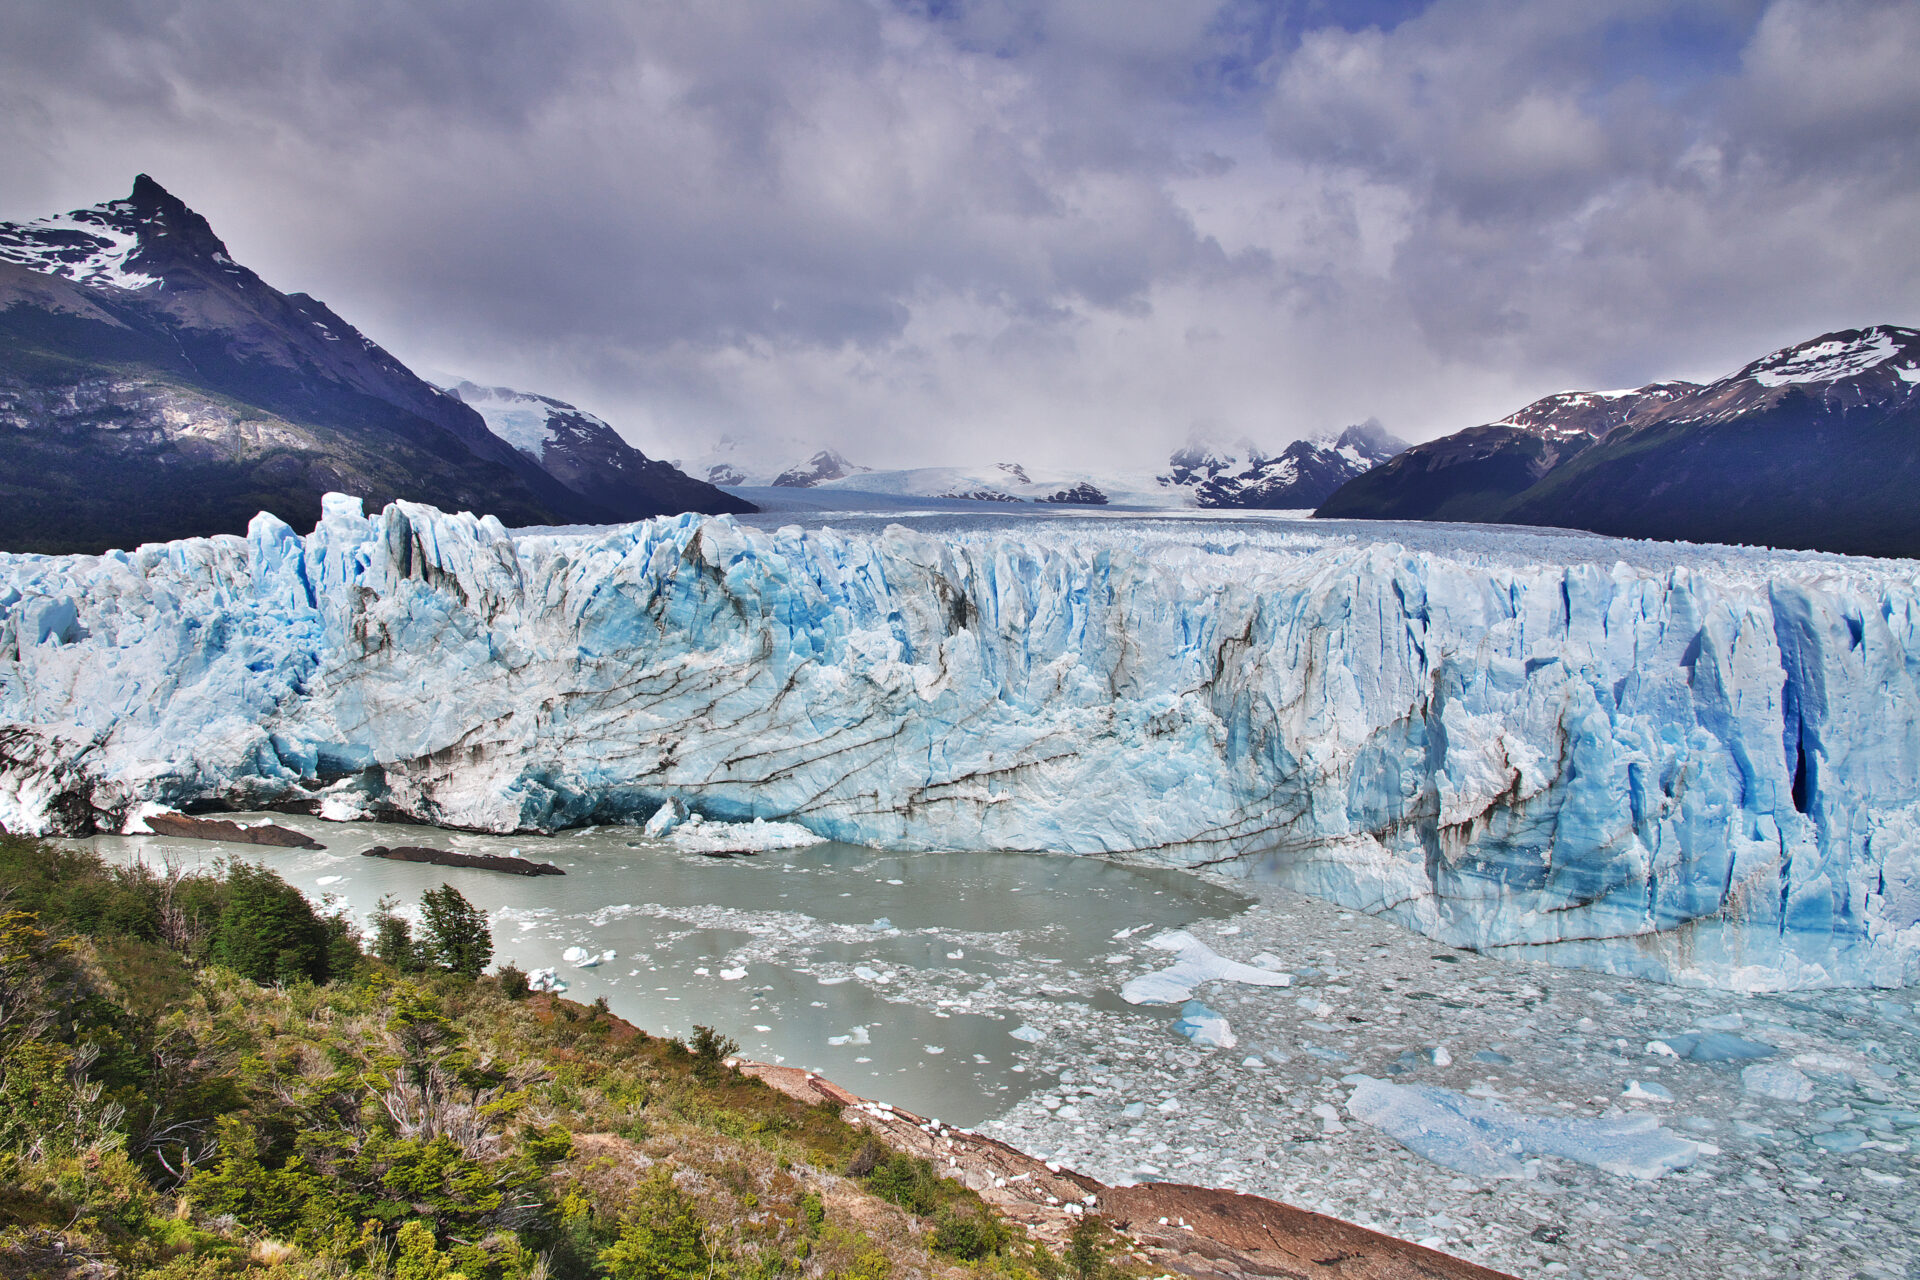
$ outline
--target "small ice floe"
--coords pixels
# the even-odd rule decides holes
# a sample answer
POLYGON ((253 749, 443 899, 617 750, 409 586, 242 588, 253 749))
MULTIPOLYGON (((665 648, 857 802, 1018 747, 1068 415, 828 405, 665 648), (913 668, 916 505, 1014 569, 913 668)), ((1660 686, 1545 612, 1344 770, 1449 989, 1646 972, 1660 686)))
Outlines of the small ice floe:
POLYGON ((1045 1039, 1045 1032, 1028 1024, 1023 1024, 1009 1032, 1010 1037, 1028 1043, 1037 1043, 1045 1039))
POLYGON ((1594 1118, 1531 1115, 1435 1086, 1395 1084, 1359 1074, 1344 1078, 1355 1087, 1346 1107, 1351 1116, 1382 1131, 1434 1163, 1483 1180, 1525 1177, 1525 1156, 1556 1156, 1587 1164, 1616 1175, 1649 1180, 1694 1163, 1702 1146, 1678 1136, 1647 1114, 1594 1118))
POLYGON ((1122 998, 1132 1004, 1170 1004, 1190 999, 1196 986, 1209 981, 1231 981, 1254 985, 1283 987, 1291 984, 1292 976, 1226 959, 1189 933, 1182 930, 1163 933, 1149 940, 1146 945, 1176 955, 1175 963, 1167 968, 1131 979, 1121 989, 1122 998))
POLYGON ((720 969, 719 976, 724 981, 737 981, 743 979, 747 973, 747 968, 743 967, 726 968, 720 969))
POLYGON ((836 1046, 844 1046, 848 1045, 863 1046, 871 1044, 870 1032, 866 1025, 851 1027, 847 1034, 828 1037, 828 1044, 836 1046))
POLYGON ((1720 1031, 1705 1031, 1668 1036, 1651 1042, 1646 1046, 1649 1053, 1707 1063, 1729 1063, 1767 1058, 1778 1052, 1773 1046, 1720 1031))
POLYGON ((344 882, 348 878, 342 875, 331 875, 327 876, 318 877, 315 882, 318 886, 328 886, 344 882))
POLYGON ((1674 1101, 1674 1095, 1664 1086, 1652 1081, 1629 1080, 1622 1092, 1622 1097, 1638 1100, 1668 1103, 1674 1101))
POLYGON ((881 933, 891 931, 894 927, 888 917, 883 916, 875 920, 866 927, 872 932, 881 933))
POLYGON ((957 960, 964 959, 965 955, 964 949, 957 949, 957 950, 946 952, 944 957, 950 960, 957 960))
POLYGON ((1267 1064, 1262 1056, 1250 1054, 1243 1059, 1241 1066, 1245 1068, 1264 1068, 1267 1064))
POLYGON ((360 796, 348 794, 323 796, 316 815, 323 820, 333 822, 348 822, 361 820, 372 816, 372 812, 360 796))
POLYGON ((1745 1092, 1790 1103, 1804 1103, 1813 1099, 1814 1093, 1812 1082, 1795 1067, 1780 1062, 1746 1066, 1741 1073, 1742 1087, 1745 1092))
POLYGON ((594 953, 575 945, 566 949, 561 956, 564 962, 577 969, 590 969, 611 961, 617 958, 617 952, 610 950, 594 953))
POLYGON ((771 1026, 763 1024, 754 1024, 753 1029, 759 1033, 766 1033, 772 1030, 771 1026))
POLYGON ((686 810, 678 798, 670 798, 659 807, 649 819, 643 829, 643 835, 650 838, 664 838, 686 819, 686 810))
POLYGON ((1136 1101, 1126 1105, 1122 1110, 1122 1115, 1127 1118, 1134 1119, 1144 1118, 1146 1110, 1146 1104, 1140 1101, 1136 1101))
POLYGON ((1328 1135, 1346 1133, 1346 1127, 1341 1121, 1335 1107, 1329 1103, 1322 1102, 1311 1108, 1311 1113, 1322 1120, 1322 1131, 1328 1135))
POLYGON ((699 814, 693 814, 669 830, 666 838, 677 848, 685 852, 715 855, 734 853, 749 854, 806 847, 824 842, 824 838, 795 823, 769 822, 758 817, 749 822, 733 823, 703 820, 699 814))
POLYGON ((568 984, 558 976, 554 968, 534 969, 528 976, 529 989, 537 992, 564 993, 568 988, 568 984))
POLYGON ((1174 1023, 1173 1029, 1197 1045, 1232 1049, 1237 1043, 1237 1038, 1232 1031, 1226 1018, 1198 1000, 1190 1000, 1183 1006, 1181 1018, 1174 1023))
POLYGON ((927 1044, 923 1046, 924 1052, 930 1055, 937 1055, 944 1054, 945 1050, 944 1046, 927 1044))
POLYGON ((1430 1059, 1435 1066, 1446 1067, 1452 1065, 1453 1059, 1448 1049, 1443 1045, 1438 1045, 1431 1048, 1429 1055, 1430 1059))

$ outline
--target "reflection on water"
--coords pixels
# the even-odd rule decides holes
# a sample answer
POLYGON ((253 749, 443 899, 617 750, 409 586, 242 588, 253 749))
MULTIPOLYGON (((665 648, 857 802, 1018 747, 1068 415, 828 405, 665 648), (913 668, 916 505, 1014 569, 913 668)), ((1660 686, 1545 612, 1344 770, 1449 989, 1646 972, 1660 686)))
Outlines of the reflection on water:
POLYGON ((1178 871, 1127 867, 1092 858, 1002 853, 894 854, 834 843, 749 858, 717 859, 685 854, 624 828, 597 828, 546 837, 498 837, 271 815, 327 845, 323 851, 297 851, 161 837, 97 837, 87 842, 112 859, 203 865, 219 857, 264 862, 315 899, 330 895, 362 919, 385 893, 415 904, 423 891, 447 882, 491 915, 498 962, 558 970, 578 1001, 604 996, 617 1014, 657 1033, 685 1035, 699 1022, 736 1038, 748 1056, 815 1068, 857 1090, 963 1125, 979 1124, 1039 1083, 1023 1061, 1032 1047, 1008 1035, 1037 1010, 1072 1011, 1091 989, 1097 1006, 1113 1005, 1105 962, 1117 932, 1178 926, 1238 912, 1248 900, 1178 871), (563 867, 567 876, 534 878, 363 858, 359 851, 374 845, 424 844, 471 853, 518 853, 563 867), (616 958, 578 970, 561 959, 570 946, 616 958))

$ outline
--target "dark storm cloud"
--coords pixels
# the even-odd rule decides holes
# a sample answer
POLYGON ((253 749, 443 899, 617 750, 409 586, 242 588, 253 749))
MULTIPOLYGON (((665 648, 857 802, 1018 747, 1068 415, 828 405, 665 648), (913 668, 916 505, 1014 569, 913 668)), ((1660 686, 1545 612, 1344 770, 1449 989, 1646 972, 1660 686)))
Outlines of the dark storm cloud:
POLYGON ((981 449, 1082 457, 1090 448, 1156 450, 1197 428, 1278 440, 1374 415, 1414 435, 1453 429, 1559 385, 1713 372, 1822 327, 1916 317, 1920 7, 1909 3, 1599 0, 1587 4, 1069 0, 836 0, 685 5, 615 2, 38 3, 0 3, 0 216, 32 215, 116 195, 144 168, 203 210, 243 257, 282 287, 319 293, 407 359, 580 399, 645 443, 692 446, 724 429, 836 441, 881 461, 962 460, 981 449))

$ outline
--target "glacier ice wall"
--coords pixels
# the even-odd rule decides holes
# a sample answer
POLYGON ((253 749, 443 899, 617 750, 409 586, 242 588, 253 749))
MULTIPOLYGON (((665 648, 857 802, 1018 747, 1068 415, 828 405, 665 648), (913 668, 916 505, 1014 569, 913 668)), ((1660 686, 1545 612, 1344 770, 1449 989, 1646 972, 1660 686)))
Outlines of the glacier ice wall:
POLYGON ((629 819, 676 795, 713 818, 792 818, 834 838, 896 847, 1046 849, 1235 868, 1395 918, 1444 942, 1678 980, 1754 986, 1913 982, 1920 967, 1920 619, 1912 564, 1736 553, 1595 556, 1626 545, 1590 538, 1558 561, 1356 538, 1111 525, 945 533, 764 530, 693 516, 583 534, 511 534, 496 522, 399 502, 371 519, 338 497, 308 537, 263 514, 248 533, 91 557, 0 556, 0 826, 36 833, 114 826, 137 801, 305 804, 498 831, 629 819))

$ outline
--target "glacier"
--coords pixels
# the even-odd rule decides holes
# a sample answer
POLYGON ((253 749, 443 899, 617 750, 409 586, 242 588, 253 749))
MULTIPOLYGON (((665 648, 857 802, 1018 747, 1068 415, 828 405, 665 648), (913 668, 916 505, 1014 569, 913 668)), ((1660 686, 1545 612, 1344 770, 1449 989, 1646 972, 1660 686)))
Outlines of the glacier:
POLYGON ((372 516, 336 494, 311 535, 261 514, 244 537, 196 539, 89 557, 0 556, 0 826, 24 834, 118 830, 140 804, 291 805, 504 833, 646 819, 671 800, 710 820, 795 822, 826 838, 894 848, 1047 850, 1224 870, 1281 883, 1397 921, 1449 945, 1681 982, 1757 989, 1914 983, 1920 971, 1920 567, 1912 563, 1502 532, 1098 519, 916 529, 764 528, 694 515, 597 530, 527 531, 401 501, 372 516))

